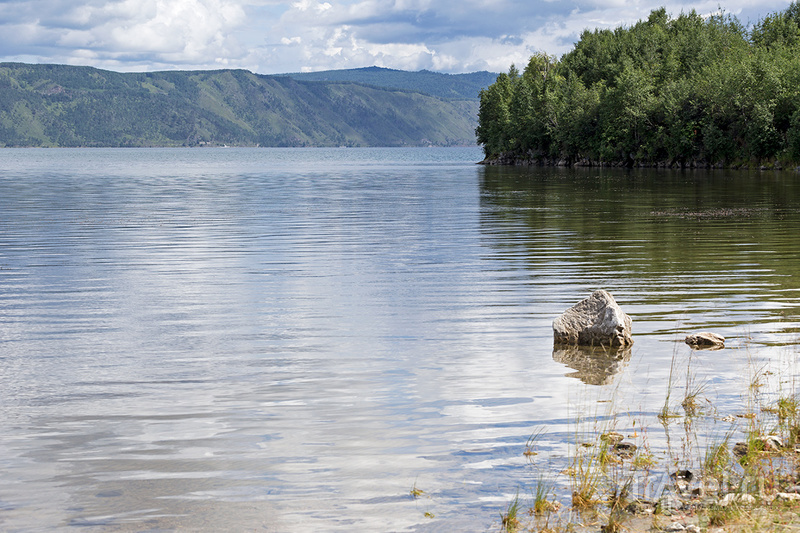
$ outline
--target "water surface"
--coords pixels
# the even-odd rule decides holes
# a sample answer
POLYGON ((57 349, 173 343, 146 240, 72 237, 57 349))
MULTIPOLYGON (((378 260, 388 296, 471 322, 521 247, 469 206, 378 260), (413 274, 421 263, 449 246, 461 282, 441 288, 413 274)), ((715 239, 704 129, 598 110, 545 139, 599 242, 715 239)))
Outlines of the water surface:
MULTIPOLYGON (((786 377, 794 377, 800 319, 800 179, 796 173, 511 169, 478 166, 479 149, 184 149, 5 150, 0 157, 0 526, 7 531, 93 530, 470 531, 497 529, 500 513, 518 490, 523 495, 543 473, 564 468, 580 417, 606 417, 612 409, 640 422, 653 419, 663 403, 673 359, 693 363, 719 418, 743 409, 742 376, 755 363, 787 367, 786 377), (628 355, 605 360, 552 350, 552 318, 599 287, 609 290, 634 320, 635 347, 628 355), (709 329, 728 337, 726 350, 693 353, 680 342, 687 332, 709 329), (543 428, 535 465, 523 455, 530 434, 543 428), (414 485, 426 492, 415 501, 409 494, 414 485)), ((657 452, 666 430, 655 425, 649 436, 657 452)))

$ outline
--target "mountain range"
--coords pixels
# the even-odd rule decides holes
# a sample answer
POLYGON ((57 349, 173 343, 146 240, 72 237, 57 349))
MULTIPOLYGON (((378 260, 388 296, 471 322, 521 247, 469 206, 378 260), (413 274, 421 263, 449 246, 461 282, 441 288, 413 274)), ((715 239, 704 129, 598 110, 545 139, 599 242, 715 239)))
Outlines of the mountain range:
POLYGON ((88 67, 40 64, 0 63, 0 146, 99 146, 191 146, 216 145, 263 146, 436 146, 475 145, 479 91, 492 83, 497 75, 488 72, 454 75, 426 71, 408 72, 375 67, 337 71, 262 76, 245 70, 171 71, 145 73, 120 73, 88 67))
POLYGON ((318 81, 356 82, 377 87, 404 89, 446 99, 477 100, 479 91, 495 82, 498 74, 484 71, 462 74, 445 74, 424 70, 413 72, 404 71, 373 66, 365 68, 286 74, 296 80, 318 81))

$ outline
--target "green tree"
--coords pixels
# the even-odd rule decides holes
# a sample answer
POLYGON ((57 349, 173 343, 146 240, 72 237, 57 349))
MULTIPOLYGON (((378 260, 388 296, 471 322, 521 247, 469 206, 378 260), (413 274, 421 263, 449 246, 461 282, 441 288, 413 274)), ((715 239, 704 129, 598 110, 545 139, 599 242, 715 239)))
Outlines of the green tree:
POLYGON ((631 163, 635 160, 648 159, 652 152, 650 133, 654 125, 651 120, 655 102, 652 80, 645 71, 635 68, 631 62, 626 60, 619 75, 615 80, 615 86, 607 90, 601 106, 602 138, 602 156, 608 159, 631 163))
POLYGON ((480 92, 479 124, 475 131, 478 143, 483 145, 487 156, 497 155, 512 149, 509 105, 511 100, 513 87, 518 78, 518 72, 513 65, 508 74, 502 73, 498 76, 495 83, 480 92))
POLYGON ((756 23, 751 33, 752 42, 757 45, 769 48, 778 47, 796 47, 800 41, 800 2, 795 1, 783 12, 768 15, 760 21, 756 23))
POLYGON ((794 1, 785 11, 763 18, 749 33, 737 19, 723 12, 704 17, 694 11, 671 18, 664 8, 652 11, 648 19, 625 29, 585 31, 573 49, 557 60, 544 54, 534 54, 521 77, 505 75, 482 94, 478 133, 488 158, 510 151, 525 158, 594 159, 627 164, 666 162, 685 164, 700 161, 711 163, 787 159, 798 161, 800 123, 800 2, 794 1))

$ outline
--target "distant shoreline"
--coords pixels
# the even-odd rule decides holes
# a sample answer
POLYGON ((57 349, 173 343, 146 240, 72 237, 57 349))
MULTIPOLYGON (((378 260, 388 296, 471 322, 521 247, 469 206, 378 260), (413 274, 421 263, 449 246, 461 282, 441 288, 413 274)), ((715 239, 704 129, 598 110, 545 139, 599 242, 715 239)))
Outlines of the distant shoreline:
POLYGON ((630 160, 626 161, 601 161, 586 159, 580 159, 573 161, 562 159, 535 157, 517 153, 510 152, 483 159, 478 164, 490 166, 523 166, 546 167, 583 168, 627 168, 674 169, 685 170, 689 169, 704 170, 756 170, 795 171, 800 172, 800 166, 793 164, 785 164, 779 161, 761 162, 739 162, 727 163, 723 162, 713 163, 702 160, 676 161, 664 161, 654 162, 630 160))

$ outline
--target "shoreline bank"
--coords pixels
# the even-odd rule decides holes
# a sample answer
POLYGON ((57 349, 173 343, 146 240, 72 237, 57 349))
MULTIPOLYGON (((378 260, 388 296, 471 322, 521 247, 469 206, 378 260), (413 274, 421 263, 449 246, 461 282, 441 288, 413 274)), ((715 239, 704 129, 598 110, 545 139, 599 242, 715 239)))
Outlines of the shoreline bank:
POLYGON ((519 166, 579 168, 638 168, 661 169, 675 169, 722 170, 726 169, 739 170, 760 170, 793 171, 800 172, 800 164, 777 161, 761 162, 735 162, 731 163, 721 162, 713 163, 703 160, 673 161, 638 161, 634 160, 620 161, 610 161, 594 160, 586 158, 575 160, 560 158, 546 158, 514 153, 505 153, 492 157, 488 157, 477 163, 481 165, 494 166, 519 166))

